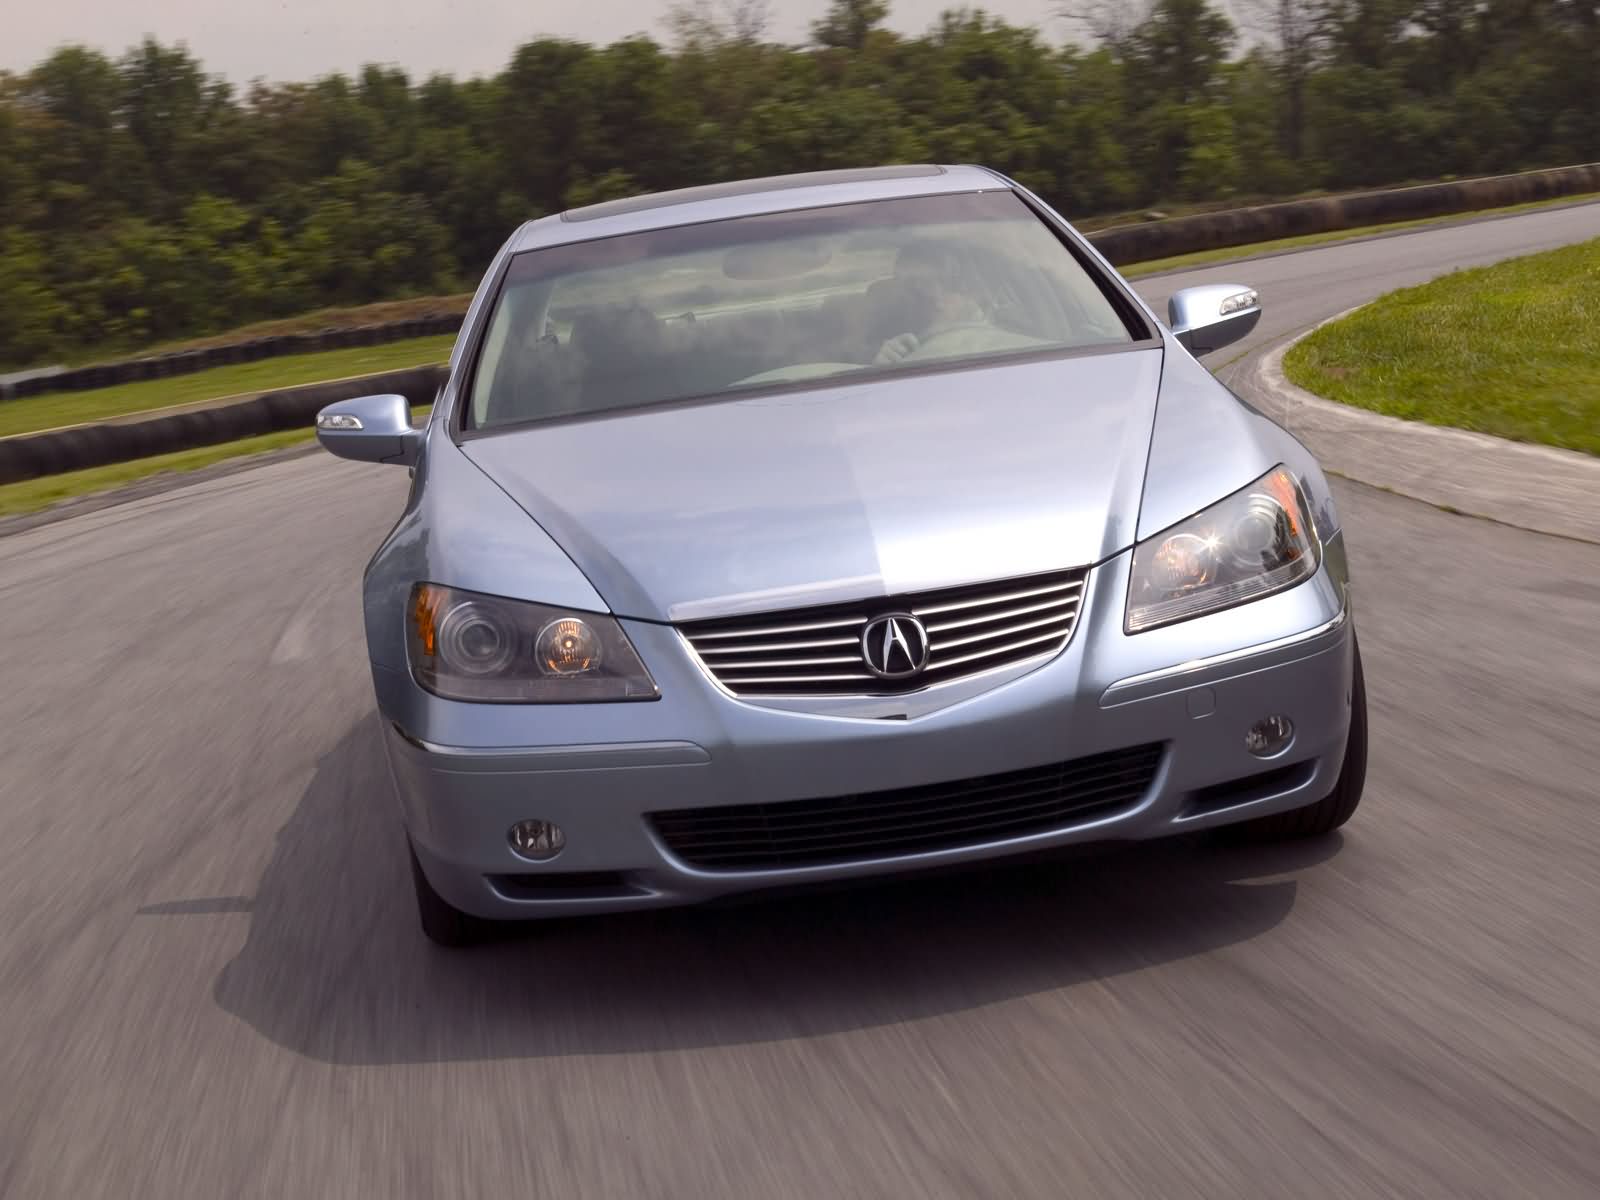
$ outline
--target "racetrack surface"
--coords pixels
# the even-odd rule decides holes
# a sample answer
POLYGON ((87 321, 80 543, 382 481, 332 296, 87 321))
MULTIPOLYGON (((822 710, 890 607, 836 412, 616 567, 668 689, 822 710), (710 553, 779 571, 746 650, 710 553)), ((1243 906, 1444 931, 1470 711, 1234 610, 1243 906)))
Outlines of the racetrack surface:
MULTIPOLYGON (((315 456, 278 463, 0 538, 0 611, 5 612, 0 884, 0 1196, 1100 1197, 1257 1196, 1594 1197, 1600 1180, 1600 547, 1530 535, 1336 480, 1353 562, 1374 732, 1366 803, 1341 837, 1276 850, 1182 843, 736 907, 564 923, 461 955, 431 949, 417 931, 360 641, 359 570, 401 506, 406 473, 315 456)), ((1240 280, 1261 286, 1268 310, 1252 349, 1389 289, 1450 268, 1600 235, 1600 206, 1346 244, 1145 281, 1152 299, 1194 280, 1240 280)))

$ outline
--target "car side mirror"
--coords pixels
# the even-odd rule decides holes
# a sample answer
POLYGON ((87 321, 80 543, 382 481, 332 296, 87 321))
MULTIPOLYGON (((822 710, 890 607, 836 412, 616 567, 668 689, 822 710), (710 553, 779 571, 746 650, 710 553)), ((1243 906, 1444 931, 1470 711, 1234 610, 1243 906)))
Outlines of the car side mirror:
POLYGON ((359 397, 330 404, 318 412, 315 423, 317 439, 324 449, 337 456, 355 461, 396 463, 411 466, 415 464, 422 442, 422 431, 412 426, 409 402, 400 394, 385 394, 359 397))
POLYGON ((1262 314, 1258 293, 1245 285, 1219 284, 1186 288, 1172 295, 1168 302, 1168 323, 1176 339, 1196 356, 1207 354, 1239 340, 1249 334, 1257 325, 1262 314))

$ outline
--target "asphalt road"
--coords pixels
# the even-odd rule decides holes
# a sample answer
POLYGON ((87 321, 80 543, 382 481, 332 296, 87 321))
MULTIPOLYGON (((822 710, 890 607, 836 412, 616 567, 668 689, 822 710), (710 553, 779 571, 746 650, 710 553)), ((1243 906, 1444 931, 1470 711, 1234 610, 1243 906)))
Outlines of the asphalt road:
MULTIPOLYGON (((1341 838, 1275 851, 1187 843, 777 903, 561 924, 465 955, 435 952, 417 934, 359 640, 359 568, 400 505, 405 473, 313 457, 281 462, 0 539, 3 768, 0 787, 0 1197, 468 1196, 747 1197, 1229 1196, 1595 1197, 1600 1182, 1600 548, 1522 533, 1339 483, 1355 572, 1374 738, 1366 804, 1341 838)), ((1257 345, 1387 289, 1445 269, 1600 233, 1594 206, 1348 245, 1145 282, 1152 297, 1194 279, 1238 278, 1262 286, 1269 308, 1257 345)))

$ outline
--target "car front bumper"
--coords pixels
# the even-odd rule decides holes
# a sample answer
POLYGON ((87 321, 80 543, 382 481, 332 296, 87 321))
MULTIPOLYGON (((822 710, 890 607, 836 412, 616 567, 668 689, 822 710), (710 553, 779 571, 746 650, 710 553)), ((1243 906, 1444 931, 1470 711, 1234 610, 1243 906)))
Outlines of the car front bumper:
POLYGON ((477 916, 514 919, 689 903, 737 892, 934 867, 1082 842, 1148 839, 1244 820, 1316 802, 1333 789, 1349 729, 1353 633, 1341 548, 1334 544, 1317 576, 1293 589, 1240 608, 1130 637, 1121 631, 1129 557, 1125 554, 1092 571, 1078 628, 1065 650, 1023 676, 897 721, 786 710, 732 698, 705 676, 671 628, 627 620, 623 624, 662 689, 657 702, 561 706, 503 706, 455 703, 426 694, 406 674, 373 666, 389 759, 408 832, 430 883, 453 905, 477 916), (1143 795, 1115 810, 1022 836, 1003 836, 936 850, 775 869, 702 869, 674 855, 647 817, 659 811, 856 795, 1014 771, 1149 743, 1161 743, 1161 761, 1143 795), (517 856, 507 838, 512 823, 535 818, 557 823, 567 839, 559 855, 537 864, 517 856), (1286 751, 1267 761, 1248 754, 1244 734, 1256 720, 1275 713, 1292 719, 1296 735, 1286 751))

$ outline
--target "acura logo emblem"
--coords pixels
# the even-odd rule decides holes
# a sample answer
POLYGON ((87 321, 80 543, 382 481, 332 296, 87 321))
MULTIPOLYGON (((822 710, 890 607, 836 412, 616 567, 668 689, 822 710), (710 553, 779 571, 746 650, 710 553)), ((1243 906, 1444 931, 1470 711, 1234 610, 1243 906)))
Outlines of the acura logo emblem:
POLYGON ((861 643, 863 659, 870 671, 884 679, 898 679, 918 674, 927 667, 929 656, 929 640, 926 630, 919 619, 909 614, 893 614, 878 618, 868 623, 863 632, 861 643))

